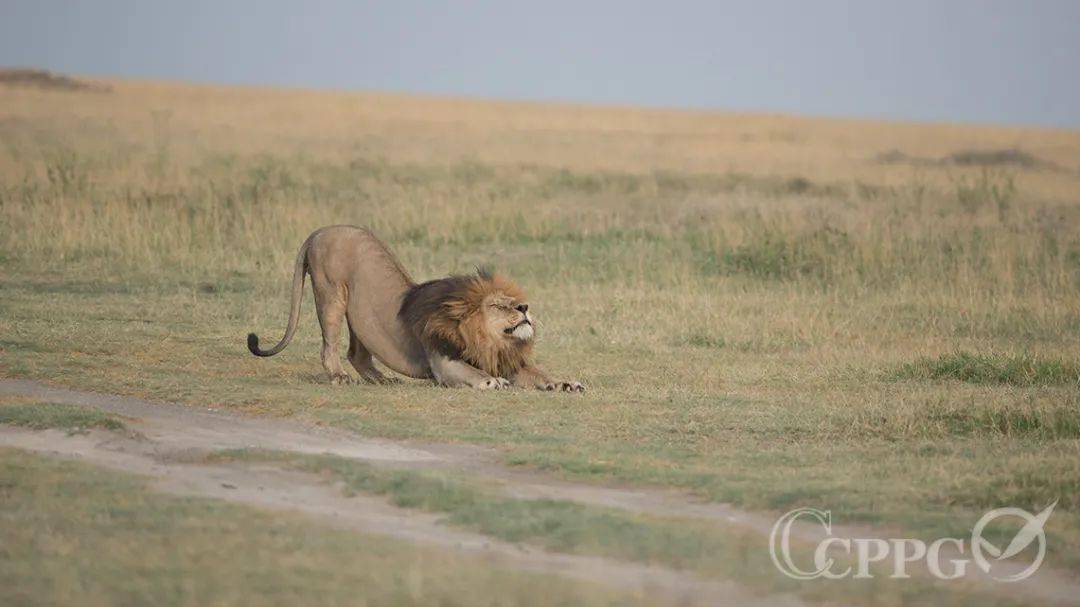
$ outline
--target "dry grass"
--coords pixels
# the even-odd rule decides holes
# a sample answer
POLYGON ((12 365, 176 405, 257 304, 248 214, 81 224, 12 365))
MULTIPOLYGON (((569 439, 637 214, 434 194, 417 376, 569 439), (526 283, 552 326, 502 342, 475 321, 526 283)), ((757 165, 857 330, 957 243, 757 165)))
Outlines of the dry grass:
POLYGON ((427 248, 445 244, 645 241, 650 249, 635 256, 664 255, 660 268, 614 263, 604 277, 635 285, 660 280, 700 283, 702 273, 737 273, 774 278, 807 277, 860 284, 942 285, 952 292, 992 289, 992 294, 1037 299, 1075 289, 1077 205, 1073 204, 1080 177, 1080 137, 1072 132, 883 123, 416 98, 385 95, 200 87, 119 81, 110 95, 3 87, 2 148, 4 251, 65 264, 93 256, 152 269, 252 271, 260 259, 277 268, 312 227, 335 222, 366 223, 398 245, 404 242, 427 248), (1072 171, 886 166, 873 160, 882 149, 899 148, 916 157, 1001 148, 1006 142, 1072 171))
MULTIPOLYGON (((33 144, 34 126, 48 120, 55 135, 89 129, 120 136, 76 140, 80 151, 117 152, 134 143, 149 151, 158 146, 171 147, 178 167, 196 165, 210 153, 308 155, 321 163, 345 164, 357 158, 381 158, 395 164, 410 163, 445 165, 464 158, 487 164, 532 164, 574 168, 581 171, 649 172, 659 170, 712 174, 738 173, 808 177, 818 181, 902 186, 912 181, 910 167, 881 165, 873 159, 892 148, 914 157, 942 158, 961 151, 1017 149, 1069 170, 1062 174, 1026 174, 1020 186, 1042 198, 1070 199, 1074 195, 1080 161, 1080 139, 1074 131, 817 119, 787 116, 503 102, 372 93, 348 93, 237 87, 192 86, 149 82, 112 82, 114 95, 80 95, 75 108, 68 94, 7 87, 2 93, 8 122, 5 134, 9 145, 33 144)), ((928 180, 945 185, 956 171, 945 167, 920 171, 928 180)))
POLYGON ((579 476, 679 486, 751 507, 784 508, 792 504, 832 507, 847 517, 909 524, 922 534, 967 528, 984 508, 1009 505, 1040 509, 1056 498, 1054 558, 1080 559, 1076 417, 1080 386, 1058 381, 967 383, 936 373, 897 375, 897 370, 958 351, 1008 360, 1048 360, 1075 370, 1080 353, 1080 132, 970 127, 437 99, 405 96, 115 82, 109 95, 0 87, 0 311, 0 370, 99 388, 311 417, 387 436, 482 442, 505 448, 509 460, 579 476), (296 247, 312 229, 330 223, 367 223, 385 238, 420 279, 493 261, 527 287, 542 322, 541 363, 584 379, 591 392, 573 401, 523 393, 482 395, 409 384, 396 388, 332 390, 320 378, 310 308, 294 345, 278 358, 262 362, 245 355, 243 334, 283 328, 287 281, 296 247), (911 158, 944 158, 973 150, 1021 150, 1040 162, 1008 167, 878 162, 879 154, 895 148, 911 158))

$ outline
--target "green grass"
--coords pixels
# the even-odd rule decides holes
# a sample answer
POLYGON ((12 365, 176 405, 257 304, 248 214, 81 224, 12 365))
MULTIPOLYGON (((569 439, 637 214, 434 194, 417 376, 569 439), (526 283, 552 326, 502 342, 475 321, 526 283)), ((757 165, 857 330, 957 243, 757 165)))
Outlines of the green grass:
POLYGON ((570 580, 504 569, 483 559, 405 544, 380 537, 332 530, 298 517, 204 499, 171 497, 148 491, 139 478, 72 462, 48 459, 9 449, 0 451, 0 602, 16 605, 306 605, 607 605, 654 604, 650 599, 570 580))
POLYGON ((838 416, 837 423, 848 433, 862 432, 869 436, 895 441, 909 439, 940 439, 977 438, 985 440, 1020 439, 1039 441, 1073 440, 1080 439, 1080 408, 1074 399, 1045 403, 1027 399, 980 404, 973 400, 956 400, 945 397, 903 404, 893 408, 869 407, 853 412, 847 416, 838 416))
MULTIPOLYGON (((731 569, 729 558, 732 552, 746 550, 746 544, 761 541, 756 533, 731 533, 726 530, 711 530, 708 525, 688 520, 675 521, 638 516, 615 510, 550 499, 515 499, 500 497, 491 488, 483 489, 451 475, 382 468, 347 458, 247 450, 230 450, 210 456, 209 461, 275 462, 305 471, 327 474, 343 482, 347 492, 360 492, 386 496, 397 506, 447 514, 446 522, 511 542, 526 541, 554 551, 601 555, 626 560, 656 563, 743 578, 749 570, 766 570, 767 554, 762 552, 754 563, 739 563, 737 572, 731 569)), ((781 576, 766 576, 763 581, 780 582, 781 576)))
POLYGON ((21 404, 0 404, 0 423, 30 428, 37 430, 55 428, 76 432, 92 429, 101 429, 117 431, 126 429, 125 423, 113 415, 87 407, 52 403, 21 404))
MULTIPOLYGON (((952 604, 993 604, 989 597, 969 594, 970 588, 960 583, 954 588, 937 588, 924 579, 895 583, 881 575, 870 581, 827 586, 799 584, 781 575, 772 566, 764 538, 759 532, 730 525, 717 526, 707 521, 640 515, 621 510, 552 499, 518 499, 501 496, 496 487, 479 485, 456 475, 381 467, 339 456, 298 454, 273 451, 243 449, 222 451, 208 456, 209 462, 269 462, 309 472, 324 474, 341 483, 347 495, 356 492, 386 496, 394 505, 447 515, 443 522, 511 542, 525 542, 551 551, 600 556, 690 570, 708 578, 736 580, 758 593, 795 593, 812 600, 864 603, 869 600, 901 604, 916 604, 931 599, 952 604)), ((795 545, 796 559, 810 560, 810 549, 795 545)))
MULTIPOLYGON (((1080 206, 1049 195, 1067 177, 1043 171, 957 173, 953 181, 890 173, 888 183, 863 181, 879 167, 853 161, 850 181, 823 174, 750 175, 656 162, 665 170, 600 170, 588 162, 608 132, 567 138, 567 166, 486 162, 465 155, 431 156, 459 133, 425 136, 430 125, 417 123, 408 158, 383 159, 390 139, 344 144, 336 129, 275 139, 258 149, 209 147, 196 110, 181 112, 162 155, 147 149, 141 125, 152 109, 135 106, 130 122, 27 120, 0 124, 5 180, 0 192, 0 259, 0 373, 78 387, 321 422, 389 438, 482 444, 497 449, 504 461, 583 481, 669 487, 751 509, 782 511, 799 504, 833 509, 836 519, 890 525, 915 538, 965 533, 986 509, 1015 505, 1035 512, 1060 499, 1050 523, 1050 564, 1065 567, 1080 565, 1080 440, 1078 433, 1080 340, 1080 206), (337 222, 371 226, 420 280, 492 263, 525 286, 539 322, 538 361, 555 374, 585 381, 590 391, 577 397, 517 391, 483 394, 406 380, 399 386, 334 388, 326 384, 318 361, 319 333, 307 292, 296 339, 273 359, 255 359, 243 347, 248 331, 272 336, 283 330, 295 250, 312 229, 337 222)), ((533 130, 490 132, 499 141, 552 143, 533 130)), ((624 157, 652 157, 631 145, 624 157)))
POLYGON ((960 351, 933 358, 921 358, 915 362, 904 365, 897 374, 900 378, 931 379, 950 379, 977 384, 1005 384, 1019 386, 1063 385, 1080 386, 1080 363, 1053 358, 1042 358, 1026 354, 1019 355, 985 354, 960 351))
MULTIPOLYGON (((867 298, 855 309, 826 293, 714 282, 694 290, 645 291, 620 288, 568 292, 539 283, 531 290, 541 322, 540 362, 556 372, 584 380, 591 390, 580 397, 566 399, 522 390, 487 395, 408 381, 399 386, 334 388, 325 383, 318 362, 318 330, 307 295, 299 333, 290 348, 276 358, 259 361, 245 352, 243 338, 248 330, 271 331, 284 323, 284 286, 243 288, 243 281, 220 277, 230 288, 209 292, 197 282, 172 284, 148 278, 68 283, 69 278, 18 273, 0 280, 6 313, 0 317, 0 334, 16 345, 0 363, 6 375, 47 378, 68 385, 318 421, 376 436, 417 440, 474 442, 499 448, 506 462, 590 482, 618 482, 676 487, 747 508, 782 511, 801 504, 832 508, 839 519, 902 526, 911 537, 938 538, 943 530, 962 534, 987 509, 1013 504, 1034 511, 1061 499, 1051 523, 1051 564, 1080 563, 1079 444, 1075 431, 1080 392, 1069 384, 1027 386, 894 379, 895 358, 925 346, 925 313, 939 326, 979 327, 979 337, 961 339, 997 349, 1015 339, 1010 316, 991 314, 982 323, 970 313, 955 317, 933 311, 934 302, 900 316, 890 299, 867 298), (804 329, 784 320, 790 309, 813 311, 804 329), (883 326, 877 319, 884 309, 897 319, 883 326), (867 334, 885 346, 866 349, 867 334), (1007 333, 995 338, 1000 322, 1011 325, 1007 333), (708 300, 736 302, 718 310, 708 300), (651 321, 635 323, 646 306, 651 321), (1020 482, 1017 469, 1035 474, 1020 482), (718 337, 739 347, 719 347, 718 337)), ((530 263, 524 258, 507 269, 513 274, 530 263)))

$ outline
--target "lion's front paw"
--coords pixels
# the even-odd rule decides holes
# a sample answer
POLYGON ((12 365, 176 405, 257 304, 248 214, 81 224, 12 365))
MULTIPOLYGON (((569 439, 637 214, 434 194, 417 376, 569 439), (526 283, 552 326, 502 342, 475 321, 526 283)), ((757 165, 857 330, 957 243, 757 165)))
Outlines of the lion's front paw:
POLYGON ((330 377, 330 383, 335 386, 344 385, 350 385, 356 382, 352 377, 344 373, 340 374, 335 374, 330 377))
POLYGON ((578 392, 584 392, 585 388, 581 383, 574 381, 558 381, 545 384, 540 388, 547 391, 578 392))
POLYGON ((482 381, 474 386, 476 389, 483 390, 498 390, 510 388, 510 382, 504 378, 498 377, 493 377, 482 381))

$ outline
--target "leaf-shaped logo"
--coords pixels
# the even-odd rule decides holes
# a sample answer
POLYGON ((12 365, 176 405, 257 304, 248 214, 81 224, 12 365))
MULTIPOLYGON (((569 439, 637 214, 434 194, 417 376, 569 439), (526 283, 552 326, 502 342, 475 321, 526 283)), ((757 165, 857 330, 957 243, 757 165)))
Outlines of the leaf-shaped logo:
POLYGON ((1045 555, 1046 543, 1044 525, 1057 504, 1057 499, 1036 516, 1024 510, 1017 508, 1003 508, 987 512, 974 526, 972 536, 972 551, 974 559, 981 569, 995 579, 1008 582, 1025 579, 1037 570, 1045 555), (1003 516, 1013 516, 1023 519, 1025 523, 1005 549, 1000 550, 981 535, 991 521, 1003 516), (1038 541, 1038 551, 1035 562, 1020 572, 1001 576, 997 576, 991 573, 991 565, 983 553, 993 556, 996 561, 1003 561, 1019 554, 1035 541, 1038 541))
POLYGON ((1007 559, 1021 552, 1041 535, 1044 534, 1043 528, 1048 518, 1056 505, 1057 499, 1053 503, 1025 524, 1001 554, 997 556, 997 560, 1002 560, 1007 559))

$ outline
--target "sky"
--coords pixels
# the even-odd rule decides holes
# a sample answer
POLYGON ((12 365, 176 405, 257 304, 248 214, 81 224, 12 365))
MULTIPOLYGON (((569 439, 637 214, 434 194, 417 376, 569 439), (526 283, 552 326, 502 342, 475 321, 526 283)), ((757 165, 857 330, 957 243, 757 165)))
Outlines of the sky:
POLYGON ((45 68, 70 74, 340 89, 415 92, 460 96, 955 122, 1022 124, 1080 128, 1080 0, 754 1, 567 2, 560 0, 456 2, 266 1, 0 0, 0 66, 45 68))

